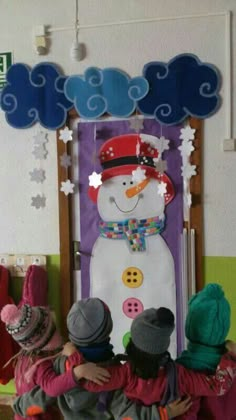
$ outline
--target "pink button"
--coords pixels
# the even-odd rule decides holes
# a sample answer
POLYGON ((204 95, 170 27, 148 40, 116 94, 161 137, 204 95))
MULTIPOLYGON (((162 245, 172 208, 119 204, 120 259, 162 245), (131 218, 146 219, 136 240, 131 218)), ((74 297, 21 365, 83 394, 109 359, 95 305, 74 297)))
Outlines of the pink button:
POLYGON ((133 298, 129 298, 123 302, 123 311, 127 317, 134 319, 136 316, 142 312, 143 312, 144 308, 142 303, 139 299, 133 298))

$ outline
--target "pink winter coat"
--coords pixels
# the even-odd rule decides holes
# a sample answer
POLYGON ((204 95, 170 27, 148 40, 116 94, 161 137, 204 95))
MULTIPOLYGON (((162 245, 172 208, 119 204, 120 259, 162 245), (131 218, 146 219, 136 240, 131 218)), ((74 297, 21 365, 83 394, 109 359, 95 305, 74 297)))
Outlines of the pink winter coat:
MULTIPOLYGON (((15 370, 15 378, 17 394, 19 396, 26 392, 30 391, 37 385, 41 387, 45 392, 48 396, 55 397, 65 393, 78 385, 73 375, 72 369, 63 374, 58 376, 53 369, 53 360, 46 360, 39 364, 36 369, 29 383, 25 378, 25 372, 30 368, 29 361, 29 356, 22 356, 18 361, 15 370)), ((48 409, 47 413, 26 417, 24 418, 16 414, 15 414, 14 420, 55 420, 55 412, 53 413, 52 409, 48 409)))

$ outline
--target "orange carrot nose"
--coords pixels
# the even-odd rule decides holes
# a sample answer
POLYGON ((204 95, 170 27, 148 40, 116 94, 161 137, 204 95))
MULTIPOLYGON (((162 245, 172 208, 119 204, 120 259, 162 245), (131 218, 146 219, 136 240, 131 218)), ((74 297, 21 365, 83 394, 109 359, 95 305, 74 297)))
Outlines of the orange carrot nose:
POLYGON ((150 178, 147 178, 143 180, 143 181, 136 185, 126 190, 125 193, 128 198, 130 198, 138 194, 139 193, 146 187, 150 180, 150 178))

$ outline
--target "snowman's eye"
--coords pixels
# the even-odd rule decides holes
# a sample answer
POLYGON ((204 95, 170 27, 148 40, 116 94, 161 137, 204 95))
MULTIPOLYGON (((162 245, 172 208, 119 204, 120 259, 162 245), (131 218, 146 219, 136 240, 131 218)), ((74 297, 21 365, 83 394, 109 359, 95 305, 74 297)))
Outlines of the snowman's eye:
POLYGON ((130 184, 133 184, 133 181, 130 181, 130 184))
POLYGON ((123 182, 123 185, 126 185, 126 182, 123 182))

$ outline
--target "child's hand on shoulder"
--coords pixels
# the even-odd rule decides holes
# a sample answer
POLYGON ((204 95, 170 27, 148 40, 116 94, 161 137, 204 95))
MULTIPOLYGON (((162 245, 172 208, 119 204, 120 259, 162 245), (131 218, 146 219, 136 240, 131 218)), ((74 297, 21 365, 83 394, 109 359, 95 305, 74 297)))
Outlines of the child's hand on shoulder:
POLYGON ((62 351, 62 355, 70 357, 69 356, 71 355, 77 351, 77 350, 74 344, 70 342, 67 342, 64 346, 62 351))
POLYGON ((100 367, 93 363, 87 363, 74 367, 73 372, 77 380, 79 380, 83 378, 94 382, 99 385, 101 385, 105 382, 108 382, 110 378, 110 373, 105 369, 100 367))
POLYGON ((180 398, 170 403, 166 406, 166 409, 168 414, 168 418, 170 419, 182 415, 188 411, 192 404, 191 399, 190 397, 183 399, 182 401, 181 398, 180 398))

